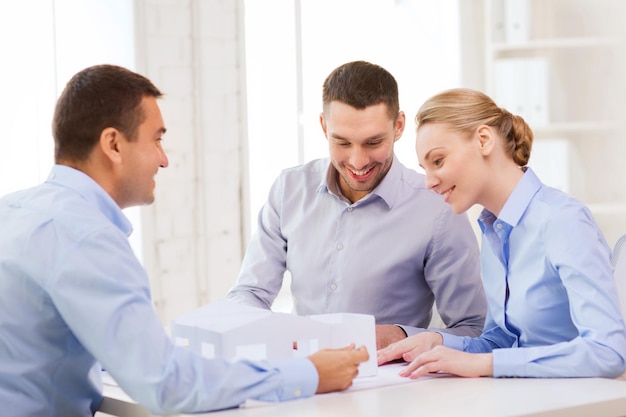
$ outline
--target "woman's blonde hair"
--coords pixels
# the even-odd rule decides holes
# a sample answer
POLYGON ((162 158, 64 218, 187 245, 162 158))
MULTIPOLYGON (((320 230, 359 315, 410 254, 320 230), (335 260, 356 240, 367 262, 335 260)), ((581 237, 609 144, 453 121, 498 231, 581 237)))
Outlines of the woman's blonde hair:
POLYGON ((498 107, 490 97, 480 91, 462 88, 457 88, 444 91, 430 98, 420 107, 415 118, 417 128, 427 123, 442 123, 461 133, 473 133, 480 125, 486 125, 495 128, 504 140, 505 151, 509 154, 517 165, 522 166, 527 165, 531 151, 533 139, 533 132, 522 117, 512 114, 505 109, 498 107))

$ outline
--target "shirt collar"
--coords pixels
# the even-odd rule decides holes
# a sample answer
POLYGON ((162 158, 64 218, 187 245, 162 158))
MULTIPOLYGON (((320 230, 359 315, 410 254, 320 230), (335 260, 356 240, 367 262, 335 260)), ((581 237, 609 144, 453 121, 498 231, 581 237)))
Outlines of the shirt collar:
MULTIPOLYGON (((542 183, 531 168, 526 167, 525 173, 513 190, 503 207, 498 218, 513 227, 519 223, 524 213, 530 204, 533 197, 541 187, 542 183)), ((482 231, 484 232, 485 226, 495 223, 496 215, 484 208, 479 217, 478 221, 482 231)))
MULTIPOLYGON (((377 197, 384 201, 388 208, 392 208, 399 191, 399 185, 402 178, 402 167, 394 154, 391 167, 379 185, 369 194, 355 204, 377 197)), ((325 176, 318 187, 318 192, 329 192, 346 201, 348 201, 342 194, 338 185, 338 172, 332 163, 329 158, 328 168, 325 176)))
POLYGON ((132 226, 130 222, 124 214, 121 209, 108 193, 94 180, 89 176, 83 172, 68 166, 58 164, 53 166, 46 182, 58 185, 72 190, 76 192, 85 200, 95 205, 102 214, 124 233, 128 236, 132 231, 132 226))

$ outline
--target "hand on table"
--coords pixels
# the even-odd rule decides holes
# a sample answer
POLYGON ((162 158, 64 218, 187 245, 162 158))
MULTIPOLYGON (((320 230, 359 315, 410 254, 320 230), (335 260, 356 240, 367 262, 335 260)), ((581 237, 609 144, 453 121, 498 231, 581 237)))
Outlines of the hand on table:
POLYGON ((443 372, 465 377, 472 377, 493 376, 492 353, 468 353, 449 348, 442 346, 437 346, 432 349, 418 355, 399 375, 415 379, 430 373, 443 372))
POLYGON ((319 377, 318 387, 316 393, 323 393, 347 389, 352 385, 352 381, 358 374, 358 368, 359 364, 369 359, 369 354, 364 346, 355 349, 354 343, 344 348, 338 349, 323 349, 308 357, 316 367, 319 377))

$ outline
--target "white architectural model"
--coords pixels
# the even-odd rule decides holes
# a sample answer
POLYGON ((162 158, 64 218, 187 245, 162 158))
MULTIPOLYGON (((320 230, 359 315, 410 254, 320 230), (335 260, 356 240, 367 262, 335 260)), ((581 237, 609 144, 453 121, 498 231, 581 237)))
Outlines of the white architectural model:
POLYGON ((297 356, 307 356, 323 348, 339 348, 353 343, 357 346, 366 346, 370 357, 368 361, 361 364, 359 368, 359 377, 377 375, 375 323, 373 316, 369 315, 348 313, 301 316, 271 311, 225 301, 218 301, 194 310, 175 319, 171 325, 171 335, 178 345, 184 345, 207 358, 224 358, 229 360, 246 359, 254 360, 287 358, 297 356))

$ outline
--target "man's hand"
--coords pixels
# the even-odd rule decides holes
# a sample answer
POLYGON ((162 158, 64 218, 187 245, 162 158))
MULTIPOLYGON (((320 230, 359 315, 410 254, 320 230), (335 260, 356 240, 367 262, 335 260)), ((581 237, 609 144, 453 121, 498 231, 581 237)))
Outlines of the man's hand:
POLYGON ((406 338, 406 333, 399 326, 387 324, 382 325, 376 325, 376 334, 377 350, 382 349, 393 343, 406 338))
POLYGON ((439 333, 429 332, 422 332, 391 344, 385 348, 381 349, 377 351, 377 360, 379 365, 401 358, 408 362, 410 362, 422 353, 431 349, 443 343, 443 338, 439 333))
POLYGON ((319 377, 318 387, 316 393, 323 393, 347 389, 352 385, 352 381, 358 374, 358 368, 359 364, 369 359, 369 355, 366 348, 363 346, 357 349, 353 344, 341 349, 323 349, 308 357, 316 367, 319 377))
POLYGON ((484 353, 480 354, 468 353, 441 346, 436 347, 417 356, 399 375, 415 379, 429 373, 443 372, 465 377, 470 377, 493 376, 493 358, 491 353, 484 353))

